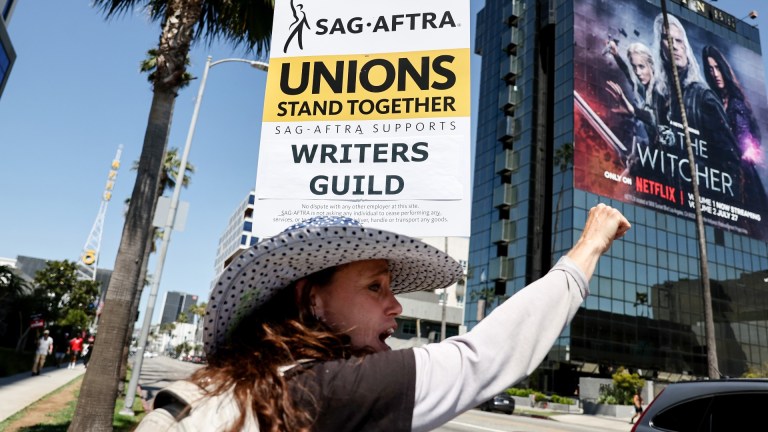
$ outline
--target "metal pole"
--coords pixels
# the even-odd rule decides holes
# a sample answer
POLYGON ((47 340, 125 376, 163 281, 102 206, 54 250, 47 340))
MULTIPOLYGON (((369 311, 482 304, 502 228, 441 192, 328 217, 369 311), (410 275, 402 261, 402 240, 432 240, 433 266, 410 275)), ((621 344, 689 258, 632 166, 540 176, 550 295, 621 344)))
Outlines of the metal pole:
POLYGON ((169 210, 163 230, 163 236, 157 259, 157 267, 154 274, 137 348, 135 355, 130 382, 127 389, 124 406, 120 414, 134 416, 133 407, 136 390, 143 362, 143 355, 148 336, 165 259, 178 207, 179 198, 187 165, 187 161, 203 95, 211 63, 212 57, 208 56, 205 66, 194 108, 179 168, 179 172, 174 187, 169 210))

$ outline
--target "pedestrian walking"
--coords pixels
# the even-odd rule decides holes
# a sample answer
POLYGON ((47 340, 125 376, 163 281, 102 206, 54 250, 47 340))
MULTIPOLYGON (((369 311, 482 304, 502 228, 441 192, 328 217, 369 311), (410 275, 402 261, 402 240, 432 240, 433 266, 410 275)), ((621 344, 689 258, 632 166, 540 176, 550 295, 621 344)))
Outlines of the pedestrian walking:
POLYGON ((70 361, 68 369, 74 369, 77 361, 83 348, 83 339, 80 334, 76 334, 69 342, 70 361))
POLYGON ((156 395, 153 408, 134 432, 223 430, 232 431, 429 431, 487 400, 525 377, 545 358, 588 294, 588 282, 601 255, 631 227, 618 210, 601 204, 591 209, 580 239, 549 273, 508 299, 468 333, 420 347, 392 351, 385 342, 397 329, 397 317, 403 312, 395 294, 449 287, 463 277, 463 267, 444 252, 418 240, 384 230, 367 228, 351 218, 327 216, 311 218, 251 247, 230 264, 211 291, 204 326, 204 342, 208 363, 185 381, 174 382, 156 395))
POLYGON ((642 405, 644 400, 640 394, 640 389, 636 389, 633 398, 633 404, 635 413, 630 420, 628 424, 633 424, 636 418, 638 418, 642 413, 643 409, 642 405))
POLYGON ((56 334, 57 337, 54 340, 54 358, 57 368, 60 368, 61 364, 68 360, 67 356, 69 352, 69 333, 64 333, 62 338, 61 332, 56 334))
POLYGON ((86 369, 94 348, 95 343, 95 339, 93 339, 93 340, 90 344, 86 346, 84 350, 85 352, 82 357, 83 364, 86 369))
POLYGON ((44 366, 47 356, 53 353, 54 340, 50 335, 49 329, 45 329, 42 336, 38 339, 32 371, 33 376, 39 375, 41 370, 44 366))

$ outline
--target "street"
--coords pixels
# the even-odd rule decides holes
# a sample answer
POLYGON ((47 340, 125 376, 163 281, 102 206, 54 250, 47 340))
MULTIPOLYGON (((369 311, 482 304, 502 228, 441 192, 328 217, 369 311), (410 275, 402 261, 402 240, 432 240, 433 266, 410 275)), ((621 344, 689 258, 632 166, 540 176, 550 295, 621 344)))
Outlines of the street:
POLYGON ((550 419, 536 418, 517 415, 509 415, 498 413, 489 413, 478 410, 470 410, 444 425, 434 430, 436 432, 597 432, 620 431, 629 431, 632 427, 626 423, 616 422, 608 427, 603 427, 594 424, 584 425, 563 422, 550 419))
POLYGON ((146 400, 150 401, 158 391, 173 382, 186 377, 203 365, 178 360, 163 356, 148 358, 144 358, 139 379, 139 384, 143 390, 147 391, 146 400))

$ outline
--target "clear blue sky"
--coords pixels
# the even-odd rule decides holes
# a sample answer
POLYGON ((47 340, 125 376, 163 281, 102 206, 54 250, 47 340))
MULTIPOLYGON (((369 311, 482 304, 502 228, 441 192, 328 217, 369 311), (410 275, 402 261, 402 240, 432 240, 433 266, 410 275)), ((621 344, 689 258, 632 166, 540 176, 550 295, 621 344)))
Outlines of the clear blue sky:
MULTIPOLYGON (((138 67, 147 50, 156 47, 161 28, 139 13, 107 20, 84 0, 75 2, 20 0, 7 28, 18 56, 4 93, 0 99, 0 189, 3 193, 0 215, 0 257, 15 258, 20 255, 56 260, 77 260, 97 215, 109 168, 119 144, 123 144, 122 164, 106 217, 101 248, 100 267, 113 269, 123 226, 123 201, 131 195, 136 173, 129 169, 140 153, 151 100, 151 88, 138 67)), ((197 171, 181 199, 190 203, 190 212, 185 232, 174 232, 165 263, 153 323, 158 320, 163 292, 183 291, 199 295, 204 302, 214 275, 214 262, 218 241, 233 211, 255 184, 265 73, 239 63, 222 63, 210 71, 190 156, 197 171)), ((195 81, 178 96, 169 146, 183 148, 199 83, 195 81)), ((768 43, 768 5, 762 0, 722 0, 713 4, 740 19, 756 8, 761 16, 752 22, 767 30, 761 37, 763 47, 768 43)), ((242 50, 218 44, 209 47, 199 43, 192 51, 190 73, 200 78, 207 54, 215 60, 249 55, 242 50)), ((476 96, 480 57, 473 55, 473 91, 476 96)), ((471 0, 473 18, 485 1, 471 0)), ((140 307, 143 316, 147 294, 140 307)), ((150 273, 154 272, 154 260, 150 261, 150 273)))

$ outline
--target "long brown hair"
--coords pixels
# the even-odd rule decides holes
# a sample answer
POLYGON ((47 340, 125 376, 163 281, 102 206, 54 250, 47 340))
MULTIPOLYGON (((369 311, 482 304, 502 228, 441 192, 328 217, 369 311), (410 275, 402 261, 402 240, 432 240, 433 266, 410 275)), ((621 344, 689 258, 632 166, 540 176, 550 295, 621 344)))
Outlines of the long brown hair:
POLYGON ((297 293, 295 282, 280 292, 270 301, 242 320, 230 335, 226 343, 217 348, 208 358, 208 365, 195 372, 189 379, 208 392, 212 396, 219 395, 231 390, 241 414, 232 425, 230 431, 238 431, 244 427, 248 410, 252 410, 262 432, 295 431, 309 431, 313 423, 315 407, 303 407, 294 405, 288 385, 289 379, 280 372, 279 367, 296 364, 300 360, 317 360, 322 361, 368 354, 370 350, 353 349, 349 336, 333 330, 313 315, 309 294, 311 287, 321 287, 330 283, 338 267, 333 267, 313 274, 305 278, 307 282, 302 290, 297 293))
POLYGON ((726 97, 731 97, 739 99, 744 102, 747 107, 751 109, 743 91, 742 87, 733 70, 730 64, 720 50, 711 45, 706 45, 702 51, 702 59, 704 66, 704 72, 706 80, 711 89, 717 93, 723 100, 726 97), (725 85, 725 89, 718 88, 714 77, 708 68, 707 58, 712 58, 716 63, 721 73, 725 85))

